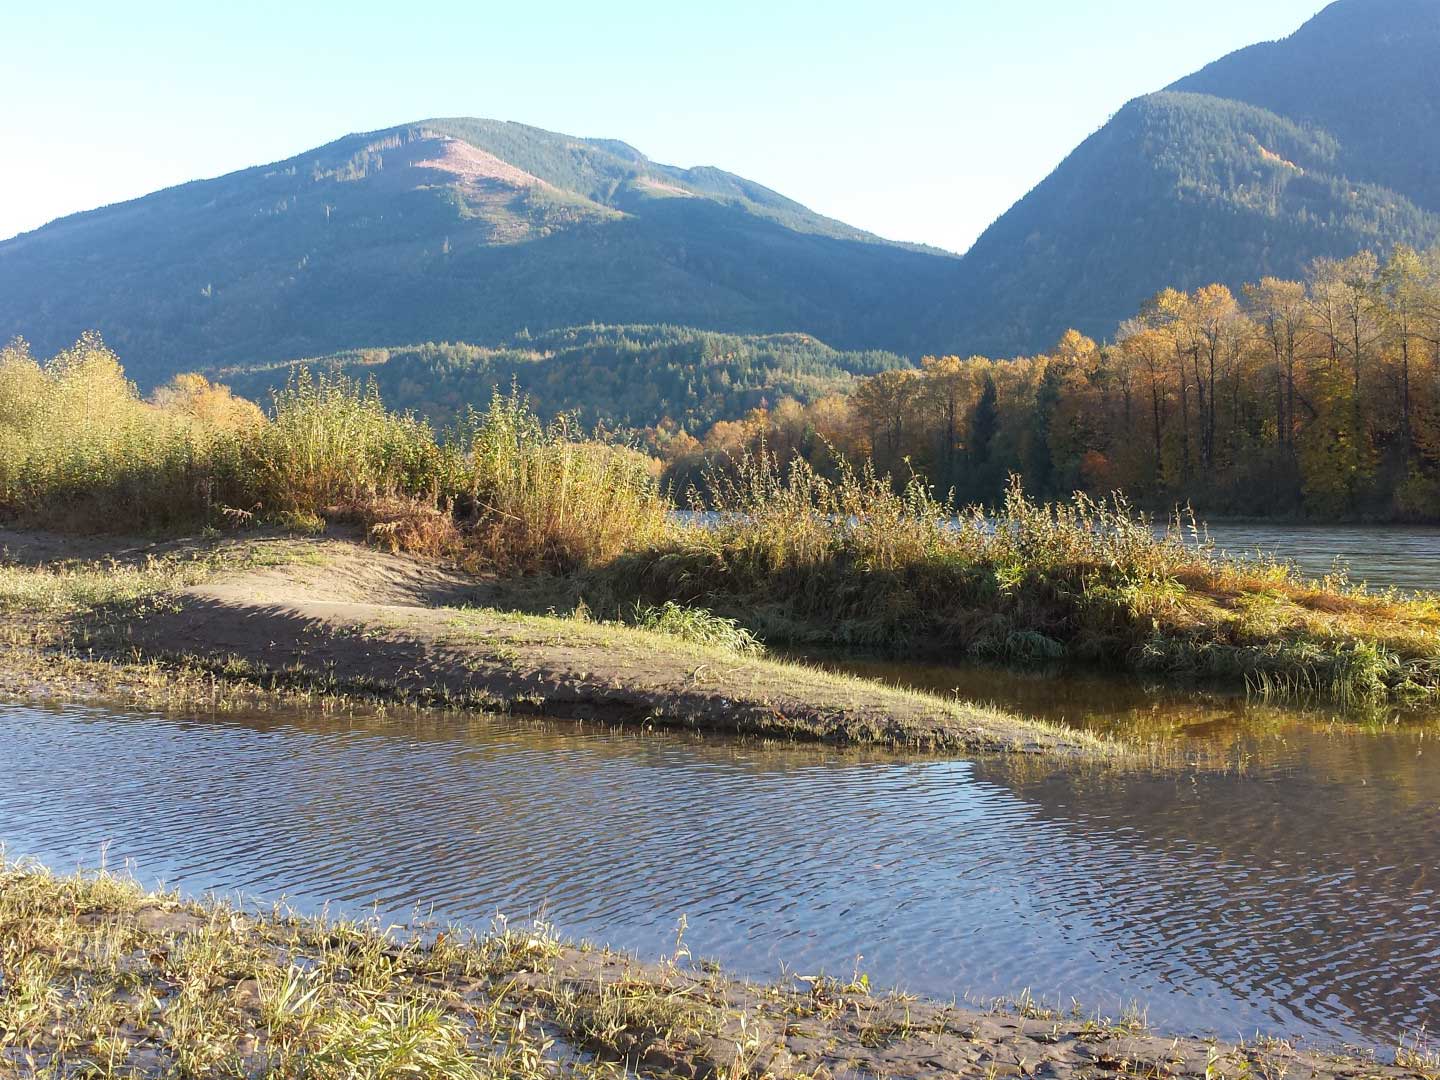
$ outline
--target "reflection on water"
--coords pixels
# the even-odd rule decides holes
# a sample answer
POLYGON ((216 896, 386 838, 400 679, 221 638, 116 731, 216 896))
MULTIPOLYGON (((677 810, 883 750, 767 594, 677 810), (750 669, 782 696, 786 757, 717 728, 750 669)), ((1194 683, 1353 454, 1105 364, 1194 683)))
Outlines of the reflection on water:
POLYGON ((55 865, 134 859, 140 875, 186 888, 289 897, 310 908, 329 900, 405 917, 416 904, 434 905, 438 916, 483 923, 498 909, 514 915, 543 912, 565 932, 659 955, 685 915, 691 949, 747 974, 773 974, 780 964, 849 974, 859 953, 873 980, 941 996, 1034 993, 1112 1010, 1138 999, 1158 1026, 1239 1036, 1258 1030, 1381 1043, 1438 1017, 1440 782, 1423 729, 1401 728, 1363 735, 1328 733, 1301 719, 1276 719, 1259 735, 1229 734, 1251 760, 1244 772, 1155 776, 1060 770, 1020 762, 923 760, 450 718, 223 717, 183 720, 95 711, 0 707, 0 835, 12 856, 32 853, 55 865))
POLYGON ((1136 676, 1083 668, 1011 668, 978 664, 955 666, 910 663, 796 650, 787 654, 795 659, 891 685, 972 701, 994 704, 1012 712, 1096 733, 1134 739, 1170 740, 1183 735, 1191 745, 1214 752, 1230 752, 1236 739, 1262 737, 1268 732, 1280 738, 1302 721, 1312 726, 1357 728, 1367 730, 1393 725, 1440 724, 1440 706, 1379 705, 1343 712, 1328 707, 1308 709, 1276 705, 1236 692, 1171 684, 1136 676))

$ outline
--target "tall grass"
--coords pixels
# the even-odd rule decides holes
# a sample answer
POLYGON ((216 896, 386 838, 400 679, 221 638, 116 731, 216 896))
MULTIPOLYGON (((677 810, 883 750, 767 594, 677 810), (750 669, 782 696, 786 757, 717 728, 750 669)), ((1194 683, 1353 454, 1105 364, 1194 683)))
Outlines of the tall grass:
POLYGON ((633 551, 602 580, 623 594, 724 608, 763 609, 803 626, 803 632, 852 643, 907 645, 915 641, 959 643, 971 654, 1002 657, 1015 653, 1059 656, 1077 618, 1094 620, 1106 599, 1128 608, 1121 621, 1132 620, 1142 604, 1165 602, 1180 573, 1204 566, 1212 556, 1173 537, 1157 539, 1148 522, 1118 497, 1105 504, 1082 496, 1064 504, 1038 505, 1013 485, 997 513, 955 506, 915 478, 899 490, 872 470, 840 467, 834 480, 822 475, 800 458, 784 464, 763 453, 745 458, 708 482, 705 524, 672 530, 660 544, 633 551))
POLYGON ((1308 583, 1285 565, 1222 558, 1191 522, 1176 521, 1161 535, 1118 494, 1105 502, 1078 495, 1066 503, 1036 504, 1015 483, 995 512, 958 507, 916 479, 899 489, 872 471, 841 468, 832 480, 798 460, 783 465, 762 452, 709 479, 705 523, 674 528, 658 543, 636 548, 591 577, 595 604, 675 602, 735 617, 770 642, 853 646, 946 659, 974 658, 1010 662, 1080 661, 1125 669, 1218 679, 1272 695, 1358 699, 1440 696, 1440 600, 1371 593, 1333 581, 1308 583))
POLYGON ((119 360, 93 334, 42 365, 20 341, 0 352, 0 517, 71 531, 171 531, 181 528, 342 519, 363 522, 375 538, 402 549, 509 569, 567 571, 605 562, 632 545, 656 538, 668 512, 647 458, 629 447, 589 439, 566 420, 544 425, 516 394, 496 395, 485 411, 472 409, 441 439, 422 419, 388 412, 372 384, 302 370, 274 397, 269 414, 195 375, 180 376, 147 402, 125 378, 119 360))
POLYGON ((661 496, 649 459, 634 449, 585 437, 565 417, 546 425, 514 390, 507 395, 496 392, 486 410, 467 409, 438 445, 426 433, 415 441, 436 453, 429 469, 402 484, 391 484, 354 503, 374 538, 399 550, 451 558, 471 565, 526 572, 542 571, 563 573, 606 564, 638 542, 650 542, 664 530, 670 503, 661 496))
POLYGON ((0 511, 56 528, 94 532, 122 528, 166 529, 191 523, 203 516, 213 492, 217 472, 233 473, 237 433, 260 416, 258 410, 205 383, 202 396, 197 384, 173 388, 169 408, 143 402, 125 376, 117 358, 92 334, 41 366, 21 342, 0 349, 0 511), (203 420, 191 410, 203 395, 229 404, 203 420))
POLYGON ((633 615, 633 622, 638 628, 668 635, 696 644, 720 648, 742 656, 759 656, 765 653, 764 644, 736 620, 723 618, 702 609, 687 608, 670 600, 659 606, 636 606, 633 615))
POLYGON ((103 342, 89 336, 43 365, 19 342, 0 352, 0 517, 58 528, 97 531, 158 530, 264 522, 359 521, 375 542, 480 568, 572 574, 595 609, 642 611, 671 622, 702 609, 772 643, 815 642, 1006 661, 1081 661, 1131 669, 1219 678, 1270 694, 1368 698, 1440 696, 1440 599, 1370 594, 1338 580, 1305 582, 1284 566, 1226 560, 1176 525, 1162 537, 1120 497, 1037 504, 1015 485, 995 513, 957 506, 915 478, 899 488, 869 468, 822 475, 800 458, 786 464, 763 452, 708 477, 705 526, 674 523, 647 458, 628 447, 589 438, 566 418, 544 424, 513 391, 467 413, 439 436, 423 420, 387 411, 372 385, 301 371, 265 412, 196 376, 184 376, 143 401, 103 342))
POLYGON ((391 414, 384 406, 375 387, 341 376, 314 375, 302 368, 274 398, 272 419, 259 427, 244 449, 245 473, 241 497, 253 498, 259 511, 313 513, 361 505, 376 498, 402 496, 438 501, 446 475, 447 456, 437 444, 429 425, 410 416, 391 414))
POLYGON ((468 410, 445 440, 453 462, 450 496, 473 520, 470 544, 494 562, 517 561, 529 567, 572 569, 607 563, 637 543, 646 544, 662 534, 670 506, 660 495, 648 458, 629 447, 585 439, 566 416, 544 425, 513 389, 508 396, 496 393, 486 411, 468 410))

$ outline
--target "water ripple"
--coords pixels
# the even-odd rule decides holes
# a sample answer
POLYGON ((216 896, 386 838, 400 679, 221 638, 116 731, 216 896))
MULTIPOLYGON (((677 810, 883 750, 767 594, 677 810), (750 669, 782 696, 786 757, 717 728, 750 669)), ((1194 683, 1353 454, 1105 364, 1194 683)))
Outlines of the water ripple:
POLYGON ((1112 1012, 1139 1000, 1158 1026, 1235 1036, 1263 1031, 1379 1043, 1440 1017, 1437 993, 1440 774, 1422 767, 1413 736, 1400 731, 1362 740, 1289 732, 1278 755, 1242 777, 1092 779, 1060 773, 1036 779, 996 762, 914 761, 505 723, 427 718, 231 717, 179 720, 85 709, 0 708, 0 836, 11 855, 34 854, 56 866, 132 861, 141 875, 194 891, 242 892, 314 909, 329 901, 402 919, 417 908, 483 925, 498 909, 517 917, 542 913, 568 933, 654 954, 668 950, 682 915, 692 951, 753 975, 772 974, 781 963, 848 974, 856 962, 876 980, 943 997, 1033 993, 1051 1001, 1077 1000, 1112 1012))

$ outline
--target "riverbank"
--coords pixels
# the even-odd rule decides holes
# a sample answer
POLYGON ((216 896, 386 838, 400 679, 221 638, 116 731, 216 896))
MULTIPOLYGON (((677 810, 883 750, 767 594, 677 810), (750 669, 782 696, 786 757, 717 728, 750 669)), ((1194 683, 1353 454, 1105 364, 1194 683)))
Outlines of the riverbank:
POLYGON ((368 923, 302 919, 278 909, 250 914, 224 903, 194 903, 106 873, 58 877, 36 866, 0 867, 0 965, 7 991, 0 999, 0 1077, 198 1075, 504 1077, 527 1080, 559 1075, 685 1077, 879 1077, 920 1080, 958 1075, 1048 1077, 1406 1077, 1435 1075, 1440 1062, 1403 1046, 1392 1064, 1301 1049, 1276 1040, 1245 1046, 1150 1033, 1139 1020, 1055 1014, 1026 1001, 986 1010, 877 991, 858 973, 836 978, 806 972, 767 986, 734 980, 708 963, 693 963, 679 940, 672 958, 655 963, 558 939, 544 928, 499 928, 483 938, 454 927, 428 939, 368 923))
POLYGON ((266 697, 376 700, 419 706, 496 711, 607 723, 711 731, 762 737, 954 752, 994 751, 1101 757, 1112 749, 1103 741, 989 709, 891 688, 656 630, 597 621, 582 607, 565 615, 531 615, 515 608, 536 607, 535 584, 509 584, 336 537, 264 537, 181 540, 155 544, 105 538, 74 539, 36 532, 0 531, 0 608, 5 614, 0 692, 11 698, 119 698, 151 707, 197 707, 266 697))
POLYGON ((842 648, 950 663, 1065 664, 1200 683, 1277 699, 1372 705, 1440 701, 1440 595, 1360 588, 1340 573, 1313 578, 1270 558, 1234 559, 1206 544, 1198 522, 1183 522, 1162 535, 1119 494, 1041 504, 1013 484, 999 507, 961 507, 914 476, 903 485, 870 469, 827 468, 759 453, 717 467, 694 498, 710 512, 704 527, 676 520, 677 500, 657 483, 652 462, 628 446, 579 432, 567 419, 545 424, 518 395, 498 396, 441 435, 416 417, 389 412, 371 385, 301 372, 266 412, 197 377, 185 377, 150 401, 139 399, 113 354, 91 336, 43 367, 18 346, 0 360, 6 396, 0 460, 0 519, 77 534, 133 530, 171 537, 187 530, 242 532, 262 524, 318 533, 341 524, 358 529, 371 544, 479 573, 550 578, 563 612, 585 603, 614 617, 648 608, 675 612, 679 621, 722 618, 776 646, 842 648))

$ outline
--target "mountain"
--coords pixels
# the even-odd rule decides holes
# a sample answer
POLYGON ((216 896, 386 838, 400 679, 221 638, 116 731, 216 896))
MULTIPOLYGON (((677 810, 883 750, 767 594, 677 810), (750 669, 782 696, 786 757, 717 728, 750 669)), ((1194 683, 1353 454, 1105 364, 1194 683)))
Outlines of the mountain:
POLYGON ((1175 83, 1172 89, 1241 101, 1330 133, 1338 141, 1340 170, 1354 179, 1388 187, 1430 210, 1440 211, 1440 66, 1434 61, 1440 43, 1440 4, 1433 0, 1345 0, 1332 4, 1287 40, 1244 48, 1175 83))
MULTIPOLYGON (((434 119, 346 137, 293 158, 65 218, 0 244, 0 341, 23 334, 41 354, 61 348, 89 327, 99 329, 146 388, 179 370, 276 364, 298 357, 439 341, 498 344, 575 326, 686 326, 744 336, 799 333, 846 351, 1012 355, 1048 349, 1068 326, 1105 339, 1159 289, 1299 276, 1314 258, 1440 242, 1440 23, 1440 0, 1338 0, 1287 39, 1240 50, 1154 94, 1130 102, 989 229, 964 257, 880 240, 722 169, 667 167, 618 140, 578 138, 491 119, 434 119)), ((745 376, 735 402, 776 389, 745 376)), ((566 362, 585 362, 575 350, 557 349, 566 362)))
POLYGON ((891 243, 818 214, 750 180, 713 168, 680 169, 656 163, 622 141, 570 137, 514 123, 472 119, 435 119, 345 138, 289 159, 64 218, 0 244, 0 340, 23 334, 41 354, 62 347, 87 328, 98 328, 144 387, 179 370, 278 360, 355 348, 440 340, 501 341, 514 334, 591 323, 668 323, 747 333, 803 331, 845 348, 929 349, 921 316, 941 305, 959 261, 938 251, 891 243))
POLYGON ((1131 102, 1073 152, 1052 174, 986 231, 964 258, 953 299, 936 316, 954 350, 1006 355, 1048 348, 1068 326, 1103 339, 1162 286, 1192 288, 1217 280, 1235 286, 1268 275, 1296 278, 1318 256, 1344 257, 1364 247, 1383 251, 1401 242, 1424 247, 1440 240, 1440 64, 1440 3, 1435 0, 1339 0, 1285 40, 1242 49, 1159 92, 1131 102))

